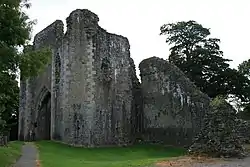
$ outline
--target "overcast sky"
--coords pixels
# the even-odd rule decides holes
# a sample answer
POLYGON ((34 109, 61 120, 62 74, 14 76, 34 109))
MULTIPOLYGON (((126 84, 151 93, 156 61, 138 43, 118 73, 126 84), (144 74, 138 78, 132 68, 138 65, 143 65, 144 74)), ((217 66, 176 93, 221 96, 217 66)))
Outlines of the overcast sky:
POLYGON ((164 58, 167 58, 169 54, 168 46, 165 42, 164 36, 159 36, 160 30, 160 26, 166 23, 181 21, 195 20, 207 28, 211 28, 211 33, 212 37, 221 38, 221 48, 224 53, 225 57, 233 60, 232 67, 235 67, 244 60, 250 58, 249 47, 250 49, 250 0, 165 0, 32 0, 32 7, 28 11, 29 16, 33 19, 37 19, 37 24, 34 28, 33 35, 40 31, 57 19, 63 20, 65 22, 66 17, 75 9, 88 9, 97 14, 100 20, 98 24, 109 32, 118 34, 127 37, 129 40, 131 48, 131 55, 134 60, 137 68, 141 60, 153 56, 164 58))

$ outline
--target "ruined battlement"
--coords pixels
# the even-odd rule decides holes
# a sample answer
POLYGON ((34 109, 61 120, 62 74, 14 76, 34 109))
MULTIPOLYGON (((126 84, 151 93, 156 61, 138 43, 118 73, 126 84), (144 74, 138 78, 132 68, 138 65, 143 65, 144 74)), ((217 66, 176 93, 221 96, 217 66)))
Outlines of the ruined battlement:
POLYGON ((28 140, 28 133, 32 128, 34 122, 37 122, 37 128, 34 128, 38 139, 47 139, 58 140, 72 145, 89 146, 126 144, 131 143, 135 132, 134 125, 135 110, 138 102, 136 101, 137 89, 133 87, 138 85, 134 67, 134 63, 130 56, 130 48, 128 39, 119 35, 108 33, 98 25, 99 19, 97 15, 86 9, 77 9, 71 13, 67 19, 67 29, 65 35, 63 32, 63 25, 62 21, 57 20, 35 36, 34 43, 34 48, 38 49, 49 45, 52 50, 52 61, 45 72, 41 74, 33 81, 28 84, 24 85, 26 91, 21 90, 22 94, 26 99, 20 108, 20 113, 26 113, 21 115, 19 120, 26 119, 20 127, 19 136, 24 136, 25 140, 28 140), (27 126, 29 130, 23 131, 27 126), (33 115, 28 118, 27 115, 33 115))
POLYGON ((51 24, 37 34, 35 35, 33 44, 36 48, 36 49, 41 47, 50 46, 55 47, 60 45, 62 40, 62 38, 64 34, 64 25, 62 21, 61 20, 57 20, 51 24))
POLYGON ((67 19, 67 29, 65 35, 63 29, 63 21, 57 20, 35 36, 33 47, 37 49, 48 46, 52 49, 52 61, 44 71, 35 78, 21 81, 20 95, 19 134, 19 139, 30 140, 29 131, 34 130, 37 139, 47 139, 60 141, 71 145, 82 146, 126 145, 134 142, 136 138, 142 138, 149 141, 160 141, 172 144, 183 144, 190 143, 190 140, 199 129, 201 124, 203 115, 207 112, 208 97, 199 91, 185 76, 179 69, 166 61, 155 57, 144 60, 140 63, 141 79, 141 84, 136 75, 134 62, 130 55, 130 45, 128 39, 120 35, 109 33, 98 25, 99 17, 87 9, 78 9, 70 13, 67 19))
POLYGON ((73 11, 72 11, 68 17, 67 17, 66 21, 68 26, 69 26, 74 23, 80 23, 80 22, 84 24, 86 28, 87 27, 94 27, 98 26, 99 18, 96 14, 87 9, 77 9, 73 11))

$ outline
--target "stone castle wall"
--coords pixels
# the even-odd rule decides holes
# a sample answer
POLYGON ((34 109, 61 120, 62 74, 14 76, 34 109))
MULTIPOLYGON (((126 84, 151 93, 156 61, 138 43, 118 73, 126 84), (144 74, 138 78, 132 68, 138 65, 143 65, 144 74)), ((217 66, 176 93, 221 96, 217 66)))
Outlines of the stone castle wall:
POLYGON ((63 40, 62 51, 63 63, 62 67, 63 79, 62 107, 64 127, 63 130, 63 141, 77 145, 98 145, 125 144, 130 142, 132 134, 131 129, 132 129, 130 121, 131 120, 133 104, 132 83, 132 76, 130 72, 130 48, 128 40, 124 37, 109 33, 102 29, 98 24, 99 19, 95 14, 87 10, 75 10, 67 19, 67 31, 63 40))
POLYGON ((67 31, 63 35, 63 24, 60 20, 55 22, 36 35, 34 42, 34 49, 38 49, 45 46, 50 46, 53 52, 52 57, 52 63, 48 65, 46 70, 36 78, 21 82, 28 82, 21 87, 20 96, 20 113, 25 113, 20 115, 20 125, 22 119, 26 118, 26 123, 22 127, 28 127, 27 132, 23 132, 22 128, 19 129, 19 136, 27 135, 32 126, 32 122, 36 122, 38 118, 35 116, 28 117, 28 115, 37 115, 39 104, 47 91, 51 93, 51 138, 57 140, 74 145, 100 145, 123 144, 130 143, 136 130, 134 127, 135 122, 130 120, 134 120, 136 104, 135 96, 137 90, 132 87, 139 83, 136 77, 133 60, 130 57, 130 47, 127 38, 117 35, 108 33, 98 25, 99 17, 88 10, 74 10, 67 19, 67 31))
MULTIPOLYGON (((59 45, 61 44, 63 33, 63 24, 61 21, 57 20, 35 36, 33 44, 33 49, 39 49, 45 47, 50 47, 52 50, 52 57, 51 61, 46 68, 43 73, 36 77, 25 80, 20 82, 20 106, 19 113, 20 111, 19 120, 19 139, 25 140, 29 140, 29 132, 33 127, 35 122, 37 122, 38 116, 37 110, 43 97, 46 93, 50 92, 54 98, 52 98, 52 104, 55 104, 56 99, 55 98, 55 90, 56 92, 55 85, 54 66, 55 56, 58 50, 59 45)), ((54 106, 52 106, 53 113, 56 112, 54 106)), ((39 138, 39 133, 37 133, 37 134, 39 138)))
POLYGON ((148 141, 159 142, 163 142, 168 144, 181 145, 187 145, 191 144, 192 138, 198 133, 201 128, 204 115, 209 111, 209 105, 210 99, 204 94, 199 91, 185 76, 183 72, 175 66, 164 60, 156 57, 152 57, 142 61, 139 66, 140 70, 143 101, 144 125, 145 125, 144 134, 144 139, 148 141))
MULTIPOLYGON (((156 142, 160 141, 165 143, 182 145, 190 143, 191 139, 201 127, 202 122, 202 118, 208 110, 209 98, 198 90, 184 75, 178 68, 159 58, 152 58, 142 61, 140 65, 141 77, 142 83, 140 83, 136 75, 134 62, 130 55, 130 47, 128 39, 122 36, 109 33, 98 25, 99 19, 97 15, 88 10, 83 10, 77 9, 71 13, 67 19, 67 30, 65 35, 63 31, 63 22, 58 20, 53 23, 35 36, 33 49, 37 49, 48 46, 52 49, 52 59, 45 71, 38 76, 21 82, 20 93, 19 139, 29 140, 28 136, 33 124, 41 119, 42 111, 47 110, 51 104, 50 113, 45 114, 47 121, 50 120, 51 124, 49 131, 51 139, 63 142, 71 145, 86 146, 121 145, 133 143, 136 138, 142 138, 148 141, 156 142), (47 105, 40 109, 41 103, 50 94, 51 99, 47 105)), ((36 127, 37 139, 43 139, 44 134, 39 134, 42 128, 36 127)))

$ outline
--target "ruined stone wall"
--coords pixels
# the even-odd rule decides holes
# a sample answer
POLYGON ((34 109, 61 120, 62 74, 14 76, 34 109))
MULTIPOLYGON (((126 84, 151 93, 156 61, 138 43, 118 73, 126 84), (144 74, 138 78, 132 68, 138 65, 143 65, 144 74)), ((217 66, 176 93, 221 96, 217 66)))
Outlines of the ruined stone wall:
MULTIPOLYGON (((20 140, 29 140, 29 132, 33 127, 33 123, 45 116, 38 111, 47 113, 46 120, 40 123, 49 130, 49 136, 47 131, 43 134, 36 133, 38 138, 51 138, 71 145, 86 146, 120 145, 133 143, 135 139, 142 138, 147 141, 178 145, 190 145, 193 138, 201 129, 205 114, 210 110, 209 106, 210 98, 199 91, 197 87, 187 79, 179 68, 162 59, 154 57, 144 60, 140 64, 141 85, 136 75, 134 62, 130 55, 130 47, 128 39, 122 36, 109 33, 98 25, 99 17, 90 11, 77 9, 71 13, 67 19, 67 32, 63 32, 63 22, 58 20, 53 23, 36 35, 34 41, 34 50, 49 46, 52 51, 52 59, 43 73, 36 77, 20 81, 20 88, 19 130, 18 135, 20 140), (45 98, 46 101, 41 105, 45 98)), ((244 140, 250 139, 244 124, 238 130, 244 140)))
POLYGON ((54 105, 57 100, 55 98, 55 93, 56 91, 54 81, 54 58, 57 52, 59 46, 62 40, 63 32, 63 23, 60 21, 56 21, 50 25, 35 36, 33 45, 33 49, 39 49, 45 47, 50 47, 52 50, 52 62, 49 63, 45 70, 36 77, 30 78, 24 81, 21 81, 20 90, 20 98, 19 121, 19 139, 29 140, 29 131, 34 127, 34 123, 37 122, 38 107, 43 99, 44 93, 50 92, 53 96, 51 104, 53 106, 51 109, 55 114, 56 110, 54 105))
POLYGON ((19 112, 18 117, 19 115, 18 128, 18 140, 23 141, 24 139, 24 137, 25 133, 24 135, 25 123, 25 118, 26 102, 26 86, 25 81, 20 81, 20 85, 19 102, 19 112))
POLYGON ((86 146, 99 145, 125 144, 130 142, 132 134, 132 128, 131 120, 133 104, 132 80, 136 77, 134 73, 131 73, 131 65, 129 49, 130 49, 128 40, 121 36, 109 33, 102 29, 98 24, 99 19, 98 16, 88 10, 74 10, 67 19, 67 31, 63 40, 63 44, 61 48, 61 53, 64 58, 62 68, 62 78, 63 82, 62 87, 62 101, 61 108, 63 112, 63 141, 70 144, 79 145, 88 145, 86 146))
POLYGON ((96 54, 95 58, 94 67, 96 69, 97 77, 95 78, 96 88, 95 96, 96 106, 96 112, 94 115, 94 124, 99 125, 94 128, 95 133, 94 137, 95 143, 117 144, 124 143, 128 143, 130 139, 131 135, 131 126, 130 121, 131 117, 132 95, 132 82, 129 71, 130 64, 129 59, 129 43, 127 39, 121 36, 110 34, 103 30, 100 27, 97 33, 96 44, 96 54))
POLYGON ((130 47, 127 38, 117 35, 108 33, 98 25, 99 17, 88 10, 78 10, 72 12, 67 19, 67 29, 66 34, 63 34, 63 25, 62 21, 56 21, 35 36, 34 43, 34 49, 38 49, 43 47, 48 46, 52 49, 52 61, 41 75, 37 77, 29 79, 21 86, 20 97, 20 116, 19 121, 20 127, 19 131, 21 139, 23 133, 27 135, 33 122, 41 118, 37 118, 39 105, 49 91, 51 94, 51 134, 52 139, 62 141, 69 144, 90 146, 96 145, 126 144, 131 142, 133 135, 137 130, 135 127, 136 122, 135 119, 136 114, 135 109, 138 108, 139 103, 135 96, 138 96, 139 83, 135 73, 134 65, 129 52, 130 47), (23 132, 26 127, 27 131, 23 132), (25 119, 25 123, 21 122, 25 119))
POLYGON ((177 67, 162 59, 154 57, 141 61, 139 66, 141 74, 141 82, 143 99, 144 121, 144 139, 149 141, 160 142, 177 145, 187 145, 191 144, 192 139, 200 129, 202 124, 202 120, 205 114, 209 109, 209 98, 198 90, 185 76, 177 67))
POLYGON ((60 101, 58 94, 59 94, 59 82, 56 82, 56 66, 58 63, 58 58, 57 60, 59 49, 62 43, 62 39, 64 35, 63 28, 64 26, 62 21, 58 20, 56 20, 56 21, 37 34, 34 39, 34 49, 39 49, 44 47, 48 47, 52 50, 52 54, 51 63, 49 63, 47 68, 46 68, 44 73, 40 74, 36 79, 34 85, 36 85, 34 89, 35 95, 34 110, 36 113, 34 120, 36 121, 41 118, 38 118, 38 107, 48 92, 46 92, 46 88, 51 94, 51 120, 51 130, 50 128, 51 133, 51 137, 53 140, 56 136, 57 130, 56 128, 59 121, 57 118, 57 115, 61 115, 61 112, 57 105, 60 101))

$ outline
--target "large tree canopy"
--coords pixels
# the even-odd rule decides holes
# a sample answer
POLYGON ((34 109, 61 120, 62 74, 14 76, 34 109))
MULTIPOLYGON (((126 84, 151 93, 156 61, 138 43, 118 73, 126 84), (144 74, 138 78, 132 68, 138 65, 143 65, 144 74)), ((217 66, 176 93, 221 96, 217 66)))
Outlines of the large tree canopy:
POLYGON ((166 35, 166 42, 171 46, 170 49, 169 61, 174 64, 178 67, 204 92, 213 98, 219 95, 223 95, 226 96, 230 94, 236 94, 242 98, 243 98, 242 92, 244 92, 242 88, 242 84, 244 85, 247 81, 245 77, 236 70, 229 68, 229 64, 228 64, 231 60, 223 58, 223 53, 220 49, 219 44, 220 40, 216 38, 209 38, 210 30, 206 28, 194 21, 185 21, 175 23, 165 24, 160 28, 161 31, 160 35, 166 35))
POLYGON ((24 53, 17 50, 21 47, 26 47, 30 39, 32 27, 35 23, 29 19, 28 15, 24 12, 24 8, 30 7, 28 0, 0 0, 0 88, 0 136, 3 131, 8 127, 9 122, 13 122, 13 115, 17 115, 16 114, 18 107, 18 99, 19 91, 17 79, 19 75, 20 68, 22 72, 22 77, 29 77, 37 75, 47 64, 50 58, 51 53, 49 49, 45 49, 36 51, 29 51, 24 53))

